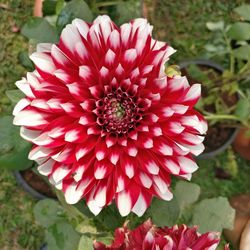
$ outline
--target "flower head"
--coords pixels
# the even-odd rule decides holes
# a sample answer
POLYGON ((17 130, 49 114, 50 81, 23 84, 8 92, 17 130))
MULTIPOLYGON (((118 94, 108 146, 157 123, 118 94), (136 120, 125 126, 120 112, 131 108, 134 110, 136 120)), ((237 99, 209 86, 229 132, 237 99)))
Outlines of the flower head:
MULTIPOLYGON (((94 250, 143 250, 141 249, 149 250, 180 250, 178 249, 212 250, 216 249, 220 241, 219 234, 214 232, 210 232, 203 234, 199 234, 197 231, 197 227, 190 228, 185 225, 177 226, 170 227, 158 228, 152 224, 151 220, 148 220, 134 230, 130 230, 125 226, 121 228, 116 229, 115 233, 115 237, 113 242, 111 246, 107 246, 100 242, 94 242, 94 250)), ((228 244, 226 247, 225 245, 225 250, 229 250, 228 244)))
POLYGON ((200 84, 195 84, 190 87, 185 77, 178 76, 168 77, 164 72, 164 65, 174 51, 171 47, 152 38, 152 28, 145 19, 137 19, 118 27, 106 16, 98 16, 91 25, 77 18, 63 30, 58 44, 38 44, 37 51, 30 56, 36 67, 35 71, 15 84, 25 93, 26 97, 19 101, 14 110, 14 125, 21 125, 21 136, 35 145, 28 156, 39 164, 38 171, 42 174, 48 176, 50 182, 65 193, 66 201, 71 204, 77 203, 80 199, 85 199, 90 210, 96 215, 107 205, 115 200, 121 216, 125 216, 132 211, 140 216, 144 213, 154 196, 167 200, 173 198, 170 189, 170 174, 190 179, 192 173, 198 168, 191 155, 198 155, 204 148, 202 143, 207 126, 201 115, 192 108, 200 97, 200 84))

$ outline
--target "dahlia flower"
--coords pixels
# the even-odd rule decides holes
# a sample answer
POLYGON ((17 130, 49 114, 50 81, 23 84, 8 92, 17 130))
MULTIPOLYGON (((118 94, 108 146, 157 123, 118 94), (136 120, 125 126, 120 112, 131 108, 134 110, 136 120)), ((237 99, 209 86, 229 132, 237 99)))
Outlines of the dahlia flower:
POLYGON ((164 65, 175 50, 163 42, 152 39, 152 28, 146 20, 139 18, 118 27, 106 16, 99 16, 90 24, 77 18, 65 27, 57 44, 38 44, 37 49, 30 57, 37 69, 15 84, 26 96, 16 106, 13 112, 15 125, 21 126, 21 136, 34 144, 28 158, 39 163, 38 170, 42 175, 48 176, 50 182, 64 192, 67 204, 75 204, 81 199, 85 199, 90 210, 96 215, 114 200, 122 216, 126 216, 132 211, 140 217, 149 205, 153 196, 169 201, 172 197, 170 189, 170 176, 174 175, 189 179, 194 171, 198 168, 191 156, 200 154, 204 148, 202 143, 207 126, 201 115, 193 109, 200 96, 200 84, 189 85, 186 77, 177 76, 169 77, 164 73, 164 65))
MULTIPOLYGON (((190 228, 185 225, 177 226, 170 227, 158 228, 152 224, 153 223, 149 220, 133 230, 129 230, 125 224, 122 228, 116 229, 115 233, 115 237, 113 242, 111 246, 107 246, 100 242, 94 242, 94 250, 189 250, 215 250, 219 243, 220 239, 219 234, 214 232, 210 232, 203 234, 199 234, 197 231, 197 227, 190 228)), ((224 250, 229 250, 228 244, 226 245, 224 250)))

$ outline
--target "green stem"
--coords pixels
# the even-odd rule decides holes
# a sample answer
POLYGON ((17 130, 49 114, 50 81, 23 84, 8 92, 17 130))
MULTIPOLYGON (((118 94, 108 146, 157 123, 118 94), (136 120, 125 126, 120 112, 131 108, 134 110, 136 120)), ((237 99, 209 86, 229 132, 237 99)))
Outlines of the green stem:
POLYGON ((98 8, 102 7, 116 5, 120 3, 117 1, 110 1, 108 2, 104 2, 96 3, 96 7, 98 8))
POLYGON ((220 114, 222 115, 218 115, 214 114, 216 115, 209 115, 205 116, 205 119, 208 120, 234 120, 241 121, 241 119, 233 115, 226 115, 220 114))
POLYGON ((226 32, 223 32, 223 36, 227 45, 229 51, 230 57, 230 72, 233 73, 234 73, 235 69, 235 57, 234 57, 232 48, 230 44, 230 41, 227 37, 225 33, 226 32))

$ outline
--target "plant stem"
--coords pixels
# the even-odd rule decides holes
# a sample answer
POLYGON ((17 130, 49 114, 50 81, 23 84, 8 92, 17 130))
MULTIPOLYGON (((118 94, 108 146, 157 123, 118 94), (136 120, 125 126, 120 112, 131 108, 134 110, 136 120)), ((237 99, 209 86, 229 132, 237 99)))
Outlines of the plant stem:
POLYGON ((217 114, 213 115, 209 115, 205 116, 205 119, 208 120, 234 120, 241 121, 241 119, 233 115, 226 115, 222 114, 216 115, 217 114))
POLYGON ((227 45, 229 51, 230 57, 230 72, 233 74, 235 70, 235 58, 233 54, 233 51, 231 46, 230 41, 227 37, 225 32, 223 32, 223 36, 227 45))

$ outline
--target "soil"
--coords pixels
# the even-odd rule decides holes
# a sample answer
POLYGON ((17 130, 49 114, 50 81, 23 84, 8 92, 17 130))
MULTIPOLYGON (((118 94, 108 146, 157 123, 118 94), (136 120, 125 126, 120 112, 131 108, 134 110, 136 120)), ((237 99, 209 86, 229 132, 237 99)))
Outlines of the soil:
MULTIPOLYGON (((212 152, 213 151, 221 147, 230 137, 231 136, 235 129, 226 124, 220 123, 216 123, 216 124, 208 127, 208 129, 204 142, 205 148, 204 153, 212 152)), ((228 105, 228 107, 229 107, 233 105, 237 102, 237 95, 232 95, 230 96, 223 94, 222 98, 223 98, 224 103, 228 105)), ((181 70, 182 74, 186 76, 190 84, 191 85, 201 81, 195 79, 190 76, 185 68, 181 70)), ((217 77, 222 73, 215 69, 214 68, 214 72, 218 73, 216 75, 212 74, 208 74, 208 78, 211 80, 215 79, 217 77)), ((215 106, 213 105, 208 105, 210 106, 205 106, 205 110, 208 112, 213 113, 215 112, 215 106)), ((206 88, 202 87, 202 97, 206 97, 208 94, 206 88)), ((212 68, 202 65, 198 67, 203 71, 206 71, 212 68)))
POLYGON ((30 169, 28 169, 20 172, 23 177, 30 186, 38 192, 43 194, 44 195, 49 196, 47 197, 55 198, 56 196, 49 185, 49 183, 48 185, 44 179, 35 173, 30 169))

